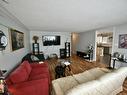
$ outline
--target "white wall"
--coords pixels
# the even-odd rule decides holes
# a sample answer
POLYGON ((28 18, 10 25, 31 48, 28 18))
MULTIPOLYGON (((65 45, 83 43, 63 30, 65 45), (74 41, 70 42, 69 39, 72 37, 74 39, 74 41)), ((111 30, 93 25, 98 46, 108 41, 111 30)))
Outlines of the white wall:
POLYGON ((59 51, 60 48, 65 48, 65 42, 68 41, 66 42, 71 42, 71 33, 65 32, 54 32, 40 31, 31 31, 30 34, 30 38, 31 50, 32 52, 32 43, 35 41, 32 40, 33 36, 38 36, 39 38, 38 42, 39 42, 40 51, 44 51, 42 52, 46 55, 49 55, 55 53, 58 55, 58 58, 60 54, 59 51), (45 35, 57 35, 61 36, 61 45, 55 46, 43 46, 42 37, 43 36, 45 35))
POLYGON ((126 55, 127 58, 127 49, 122 48, 118 48, 119 39, 119 35, 122 34, 127 34, 127 24, 123 24, 125 25, 120 25, 115 27, 115 31, 113 37, 113 52, 119 52, 126 55))
POLYGON ((29 44, 29 32, 20 22, 15 19, 17 18, 14 18, 11 14, 7 12, 4 8, 0 7, 0 30, 4 31, 4 32, 6 35, 8 40, 8 44, 6 48, 3 52, 0 52, 0 69, 5 69, 9 71, 16 65, 20 62, 22 57, 27 53, 28 53, 30 49, 29 44), (24 33, 24 37, 25 47, 21 49, 15 51, 11 51, 11 50, 10 46, 11 48, 9 41, 10 41, 9 38, 9 32, 7 27, 8 27, 19 30, 20 31, 24 33), (6 26, 3 26, 4 24, 6 26), (2 23, 3 25, 1 25, 2 23))
POLYGON ((89 32, 85 32, 79 33, 79 42, 77 46, 77 50, 82 51, 88 50, 89 43, 90 45, 91 43, 94 47, 93 60, 96 60, 96 55, 95 57, 96 53, 95 55, 96 50, 95 46, 96 47, 95 41, 96 43, 96 32, 94 31, 87 31, 89 32))
MULTIPOLYGON (((122 34, 127 34, 127 24, 122 25, 116 26, 114 27, 113 40, 113 46, 112 55, 114 52, 118 52, 122 54, 126 54, 125 55, 127 59, 127 49, 121 48, 118 47, 119 41, 119 35, 122 34)), ((127 67, 127 64, 122 62, 116 61, 115 64, 115 68, 123 67, 127 67)), ((113 61, 111 61, 111 67, 113 65, 113 61)))

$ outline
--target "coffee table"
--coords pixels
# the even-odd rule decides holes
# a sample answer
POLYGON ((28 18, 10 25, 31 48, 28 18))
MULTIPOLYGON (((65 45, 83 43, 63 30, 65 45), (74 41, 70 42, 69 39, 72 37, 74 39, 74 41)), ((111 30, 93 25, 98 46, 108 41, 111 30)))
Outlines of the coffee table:
POLYGON ((70 65, 71 63, 67 60, 63 61, 60 63, 65 65, 65 69, 67 66, 70 72, 71 70, 70 65))

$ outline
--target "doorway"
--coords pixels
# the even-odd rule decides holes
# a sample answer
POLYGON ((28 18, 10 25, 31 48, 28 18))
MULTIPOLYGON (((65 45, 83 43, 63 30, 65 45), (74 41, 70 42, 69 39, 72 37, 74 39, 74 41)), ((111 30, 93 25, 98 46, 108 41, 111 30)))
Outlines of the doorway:
POLYGON ((99 30, 101 31, 97 31, 96 35, 97 33, 96 37, 97 36, 96 42, 97 46, 96 51, 96 61, 99 63, 103 63, 109 65, 112 51, 113 37, 113 32, 111 31, 107 31, 99 30))
POLYGON ((75 55, 76 53, 77 46, 79 38, 79 34, 74 32, 72 33, 71 34, 71 55, 75 55))

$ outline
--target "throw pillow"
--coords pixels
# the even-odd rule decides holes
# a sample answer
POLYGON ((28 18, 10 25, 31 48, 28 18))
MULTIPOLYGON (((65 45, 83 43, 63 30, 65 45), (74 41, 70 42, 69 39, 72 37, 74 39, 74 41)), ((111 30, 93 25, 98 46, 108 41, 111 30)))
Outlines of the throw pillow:
POLYGON ((38 57, 37 57, 33 55, 31 55, 31 60, 34 61, 39 61, 38 57))
POLYGON ((20 65, 24 66, 28 74, 29 75, 31 71, 32 68, 31 67, 28 61, 25 61, 20 65))
POLYGON ((28 75, 26 71, 25 67, 24 67, 20 65, 15 71, 11 73, 10 78, 13 84, 14 83, 19 83, 27 80, 29 76, 28 75))

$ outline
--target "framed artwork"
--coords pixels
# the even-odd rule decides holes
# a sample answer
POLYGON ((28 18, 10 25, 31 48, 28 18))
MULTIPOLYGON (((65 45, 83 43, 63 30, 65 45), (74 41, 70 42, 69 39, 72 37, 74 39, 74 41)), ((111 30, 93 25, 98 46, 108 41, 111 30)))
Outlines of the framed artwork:
POLYGON ((13 29, 10 29, 10 33, 11 45, 12 51, 18 50, 19 49, 24 48, 24 33, 18 31, 13 29))
POLYGON ((127 34, 120 34, 119 37, 119 48, 123 48, 127 49, 127 34))

